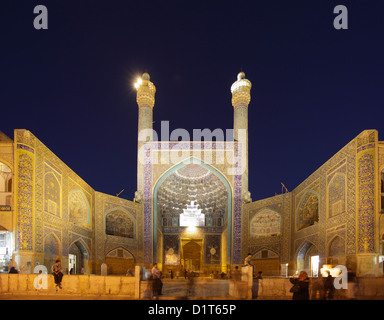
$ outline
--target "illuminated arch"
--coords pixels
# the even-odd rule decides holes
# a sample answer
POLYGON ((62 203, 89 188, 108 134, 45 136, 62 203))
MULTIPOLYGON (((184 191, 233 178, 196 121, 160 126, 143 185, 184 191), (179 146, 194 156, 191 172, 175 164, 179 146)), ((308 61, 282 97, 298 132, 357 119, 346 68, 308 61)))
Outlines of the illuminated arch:
POLYGON ((186 165, 191 163, 200 165, 207 169, 217 176, 224 184, 227 190, 228 197, 227 198, 227 208, 228 238, 228 243, 227 262, 231 261, 231 253, 232 233, 232 199, 233 191, 231 185, 223 173, 222 173, 214 167, 205 163, 197 158, 191 157, 186 159, 175 165, 162 174, 158 179, 154 185, 152 194, 153 194, 153 232, 153 256, 156 261, 157 254, 157 214, 158 216, 157 207, 157 193, 160 186, 164 180, 178 169, 186 165))

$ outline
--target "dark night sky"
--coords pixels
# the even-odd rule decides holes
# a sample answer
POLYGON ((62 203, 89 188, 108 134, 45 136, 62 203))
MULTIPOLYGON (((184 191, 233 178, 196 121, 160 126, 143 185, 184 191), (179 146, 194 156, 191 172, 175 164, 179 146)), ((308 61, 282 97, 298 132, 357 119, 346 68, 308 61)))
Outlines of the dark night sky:
POLYGON ((250 190, 255 201, 281 192, 280 181, 292 190, 364 129, 378 129, 380 139, 384 140, 383 80, 384 70, 384 1, 325 0, 289 1, 139 1, 103 0, 28 1, 2 0, 1 5, 0 98, 1 118, 0 129, 13 139, 13 128, 29 129, 73 170, 97 191, 114 194, 125 188, 122 198, 133 199, 136 186, 137 110, 133 84, 137 76, 148 71, 157 89, 154 111, 155 129, 159 130, 161 120, 170 120, 170 129, 185 128, 192 134, 193 129, 233 128, 233 111, 230 88, 241 68, 253 85, 249 114, 250 190), (334 30, 334 7, 340 3, 348 8, 349 30, 334 30), (48 30, 34 30, 34 7, 40 3, 48 8, 48 30))

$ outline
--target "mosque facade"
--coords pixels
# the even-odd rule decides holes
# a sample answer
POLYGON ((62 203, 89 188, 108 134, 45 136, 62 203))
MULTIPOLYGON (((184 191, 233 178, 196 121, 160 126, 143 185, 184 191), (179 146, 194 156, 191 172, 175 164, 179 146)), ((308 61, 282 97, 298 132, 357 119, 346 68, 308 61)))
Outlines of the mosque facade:
POLYGON ((156 88, 145 72, 136 86, 138 109, 137 190, 132 201, 96 191, 27 129, 15 129, 13 139, 0 132, 0 269, 6 272, 9 261, 14 260, 22 273, 32 273, 36 264, 44 265, 49 269, 56 259, 60 258, 65 271, 76 273, 100 274, 102 264, 107 264, 108 274, 124 274, 136 265, 151 266, 155 261, 165 275, 172 270, 176 274, 186 269, 205 275, 218 272, 228 273, 235 266, 242 266, 249 252, 256 270, 262 271, 267 276, 286 276, 305 269, 311 276, 317 276, 323 266, 344 265, 361 276, 383 276, 383 222, 380 218, 384 211, 384 142, 379 141, 377 130, 365 130, 349 142, 293 190, 268 198, 254 201, 249 191, 248 170, 248 150, 252 153, 252 145, 248 146, 248 108, 251 98, 251 83, 241 72, 231 88, 234 116, 233 141, 158 141, 152 127, 156 88))

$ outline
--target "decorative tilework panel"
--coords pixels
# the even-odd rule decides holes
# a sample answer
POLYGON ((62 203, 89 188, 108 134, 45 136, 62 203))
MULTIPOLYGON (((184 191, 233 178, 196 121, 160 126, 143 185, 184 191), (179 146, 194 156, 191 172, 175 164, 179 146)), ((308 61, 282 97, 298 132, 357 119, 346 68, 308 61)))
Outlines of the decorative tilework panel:
POLYGON ((204 255, 205 261, 204 259, 205 264, 210 265, 220 265, 221 261, 221 235, 211 235, 207 234, 205 235, 204 246, 204 255))
POLYGON ((23 153, 19 156, 18 169, 18 196, 17 200, 18 206, 17 227, 18 225, 17 234, 17 250, 33 250, 33 177, 33 160, 31 156, 23 153))
POLYGON ((164 255, 163 260, 165 265, 179 265, 180 263, 180 236, 178 235, 169 235, 165 234, 163 237, 163 251, 164 255))

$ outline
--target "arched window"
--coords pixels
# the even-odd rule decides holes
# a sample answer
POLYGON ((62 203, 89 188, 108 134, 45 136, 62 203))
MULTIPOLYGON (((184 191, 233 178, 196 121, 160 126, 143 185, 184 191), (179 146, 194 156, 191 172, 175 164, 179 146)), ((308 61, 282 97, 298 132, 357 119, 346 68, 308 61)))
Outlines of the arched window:
POLYGON ((381 172, 381 212, 384 213, 384 168, 381 172))
POLYGON ((5 164, 1 162, 0 163, 0 192, 12 192, 12 184, 9 182, 12 182, 12 172, 10 168, 5 164))
POLYGON ((50 172, 45 175, 44 182, 44 210, 49 213, 58 216, 60 216, 60 204, 61 198, 60 200, 61 194, 60 185, 58 180, 56 176, 51 172, 50 172))
POLYGON ((328 256, 328 264, 334 265, 343 264, 345 263, 345 243, 344 239, 338 236, 337 236, 329 243, 328 256))
POLYGON ((69 220, 74 223, 79 225, 87 227, 90 223, 90 210, 89 203, 85 195, 82 190, 75 190, 70 193, 69 198, 69 220))
POLYGON ((119 236, 120 237, 134 238, 135 232, 135 227, 133 218, 131 218, 129 214, 124 211, 120 209, 117 209, 107 214, 106 218, 105 231, 107 235, 119 236))
POLYGON ((255 215, 252 219, 250 223, 250 232, 251 236, 257 237, 270 236, 275 236, 280 234, 281 224, 281 219, 280 214, 274 211, 267 209, 265 209, 255 215))
POLYGON ((2 211, 6 211, 11 210, 12 186, 12 172, 10 168, 5 164, 1 162, 0 163, 0 204, 1 208, 0 208, 2 211))
POLYGON ((303 196, 300 201, 299 206, 297 212, 297 229, 299 230, 312 225, 318 222, 319 216, 319 197, 315 192, 311 191, 307 191, 303 196))
POLYGON ((346 187, 346 178, 345 174, 341 173, 337 173, 332 179, 328 187, 328 218, 331 218, 335 216, 345 212, 346 208, 345 209, 346 187))

